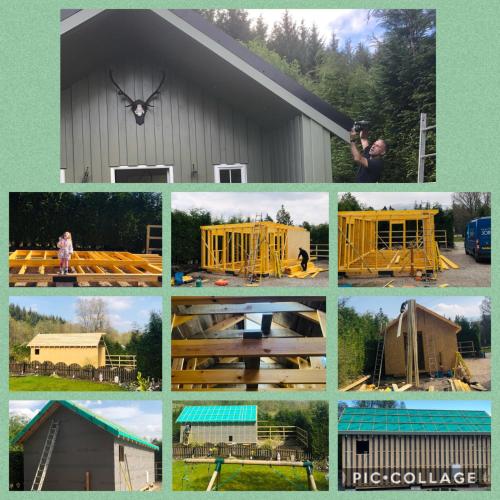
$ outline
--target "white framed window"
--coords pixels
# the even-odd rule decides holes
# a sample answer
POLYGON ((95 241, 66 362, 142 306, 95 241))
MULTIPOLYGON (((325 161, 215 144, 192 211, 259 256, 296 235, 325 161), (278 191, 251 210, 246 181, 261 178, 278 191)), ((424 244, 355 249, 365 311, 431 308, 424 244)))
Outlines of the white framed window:
POLYGON ((215 183, 247 183, 247 165, 238 163, 236 164, 222 164, 214 165, 214 175, 215 183))
POLYGON ((65 183, 66 181, 66 169, 60 169, 60 183, 65 183))
POLYGON ((137 166, 125 166, 111 167, 110 170, 111 183, 174 183, 173 170, 173 166, 161 165, 157 165, 153 166, 149 165, 139 165, 137 166))

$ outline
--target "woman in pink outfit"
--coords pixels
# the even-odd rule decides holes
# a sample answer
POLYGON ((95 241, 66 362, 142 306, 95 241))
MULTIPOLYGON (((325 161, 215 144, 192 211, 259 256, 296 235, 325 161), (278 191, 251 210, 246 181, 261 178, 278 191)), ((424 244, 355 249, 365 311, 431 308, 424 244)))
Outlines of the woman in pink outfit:
POLYGON ((67 274, 68 272, 69 264, 73 250, 72 238, 70 232, 65 232, 59 239, 57 246, 59 248, 58 255, 60 262, 60 269, 59 274, 67 274))

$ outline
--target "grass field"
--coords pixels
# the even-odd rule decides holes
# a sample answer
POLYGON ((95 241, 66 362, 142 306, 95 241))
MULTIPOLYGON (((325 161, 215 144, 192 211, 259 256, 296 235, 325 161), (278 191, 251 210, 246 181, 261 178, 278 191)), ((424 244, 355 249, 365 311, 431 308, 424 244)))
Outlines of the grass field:
MULTIPOLYGON (((222 465, 219 491, 308 491, 307 476, 304 468, 280 467, 249 465, 244 466, 236 465, 222 465)), ((181 460, 173 460, 173 491, 205 491, 215 467, 215 464, 186 464, 181 460)), ((328 491, 328 482, 324 473, 315 471, 314 476, 318 490, 328 491)))
POLYGON ((104 383, 75 379, 58 378, 47 376, 26 376, 22 377, 9 377, 9 389, 12 391, 100 391, 124 391, 121 387, 116 384, 104 383))

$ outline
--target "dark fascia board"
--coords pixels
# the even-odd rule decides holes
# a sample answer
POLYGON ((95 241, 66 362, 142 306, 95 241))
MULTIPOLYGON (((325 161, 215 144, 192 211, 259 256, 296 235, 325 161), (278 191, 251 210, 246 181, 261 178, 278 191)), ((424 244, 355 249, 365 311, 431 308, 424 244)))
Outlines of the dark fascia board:
POLYGON ((60 12, 60 20, 63 21, 68 18, 77 13, 83 9, 61 9, 60 12))
POLYGON ((188 23, 192 26, 212 39, 260 72, 303 101, 345 129, 350 130, 353 125, 353 120, 346 115, 340 112, 314 94, 303 87, 290 77, 286 75, 269 63, 252 52, 245 46, 211 23, 202 16, 193 10, 181 9, 170 9, 174 14, 188 23))
MULTIPOLYGON (((282 91, 280 97, 305 115, 318 122, 325 128, 345 141, 349 143, 349 131, 353 125, 353 120, 330 105, 300 85, 294 80, 280 71, 272 65, 255 54, 242 44, 208 21, 195 11, 186 9, 157 9, 152 11, 181 30, 180 23, 176 23, 175 19, 183 21, 198 33, 207 37, 221 48, 236 57, 240 62, 253 70, 262 78, 278 86, 282 91), (175 16, 173 21, 169 13, 175 16), (296 105, 298 101, 302 105, 296 105)), ((61 35, 67 32, 104 11, 104 10, 68 10, 61 11, 61 35)), ((265 85, 262 80, 260 84, 265 85)))

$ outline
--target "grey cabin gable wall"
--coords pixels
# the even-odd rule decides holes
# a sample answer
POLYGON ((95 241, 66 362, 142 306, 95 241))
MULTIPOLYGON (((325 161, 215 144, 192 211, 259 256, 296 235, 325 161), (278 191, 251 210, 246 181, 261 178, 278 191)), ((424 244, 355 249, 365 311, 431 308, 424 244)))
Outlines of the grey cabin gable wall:
MULTIPOLYGON (((248 183, 262 181, 270 175, 263 172, 262 129, 253 121, 170 70, 166 69, 166 79, 160 95, 153 103, 155 107, 148 111, 144 125, 138 126, 130 109, 125 107, 126 101, 117 94, 109 79, 106 68, 91 74, 61 92, 61 168, 66 169, 66 182, 81 182, 88 168, 88 182, 110 182, 110 167, 146 165, 174 165, 174 182, 214 182, 214 164, 247 164, 248 183)), ((157 69, 130 67, 116 67, 114 76, 125 92, 133 98, 145 98, 151 94, 160 79, 157 69)))
POLYGON ((42 490, 57 491, 85 490, 85 473, 89 471, 91 489, 98 491, 111 491, 115 489, 113 467, 113 436, 75 413, 65 408, 61 407, 36 430, 24 443, 24 489, 29 491, 39 462, 52 419, 58 420, 60 424, 53 453, 42 490))
POLYGON ((296 115, 281 127, 265 134, 264 143, 265 154, 264 159, 265 171, 271 173, 271 182, 294 182, 323 183, 332 182, 331 138, 329 131, 310 118, 304 115, 296 115))
POLYGON ((118 439, 114 441, 114 469, 115 491, 128 491, 128 487, 124 475, 122 468, 119 461, 119 446, 123 446, 126 460, 126 466, 128 470, 133 491, 137 491, 144 487, 149 483, 155 482, 155 455, 154 450, 118 439))

